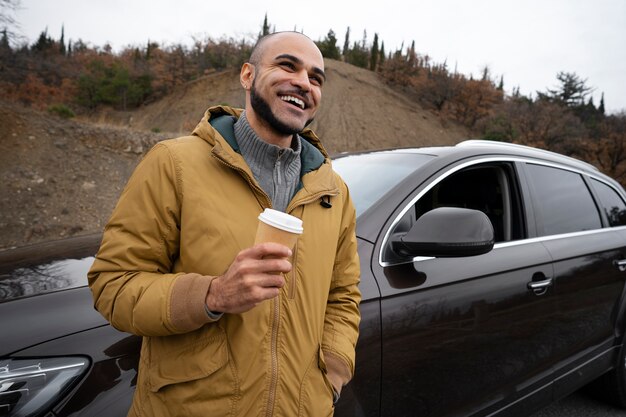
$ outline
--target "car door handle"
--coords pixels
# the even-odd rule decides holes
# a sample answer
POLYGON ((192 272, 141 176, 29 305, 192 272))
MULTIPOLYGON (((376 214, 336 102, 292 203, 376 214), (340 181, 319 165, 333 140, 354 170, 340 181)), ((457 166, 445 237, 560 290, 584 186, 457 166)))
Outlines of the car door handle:
POLYGON ((626 259, 622 259, 620 260, 616 260, 614 261, 614 265, 618 268, 620 272, 625 272, 626 270, 626 259))
POLYGON ((527 288, 533 291, 537 295, 542 295, 546 293, 548 288, 553 284, 553 278, 548 278, 541 280, 534 280, 537 278, 533 275, 533 281, 527 283, 527 288))

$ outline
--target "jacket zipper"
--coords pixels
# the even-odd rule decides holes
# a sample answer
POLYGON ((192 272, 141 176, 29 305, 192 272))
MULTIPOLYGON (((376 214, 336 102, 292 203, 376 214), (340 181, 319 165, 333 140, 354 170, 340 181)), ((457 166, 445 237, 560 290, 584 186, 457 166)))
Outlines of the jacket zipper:
MULTIPOLYGON (((274 307, 274 315, 271 328, 271 369, 270 384, 268 396, 268 401, 266 413, 266 417, 272 417, 275 404, 275 402, 278 380, 278 337, 280 321, 280 296, 273 299, 274 307)), ((281 183, 280 172, 281 158, 284 150, 280 149, 273 172, 276 176, 279 184, 281 183)), ((276 189, 274 189, 274 194, 276 194, 276 189)), ((277 187, 275 183, 273 187, 277 187)))
POLYGON ((274 314, 272 322, 271 331, 271 367, 270 384, 268 396, 268 402, 265 416, 270 417, 273 415, 278 379, 278 347, 277 349, 279 327, 280 311, 280 297, 276 297, 272 301, 274 305, 274 314))

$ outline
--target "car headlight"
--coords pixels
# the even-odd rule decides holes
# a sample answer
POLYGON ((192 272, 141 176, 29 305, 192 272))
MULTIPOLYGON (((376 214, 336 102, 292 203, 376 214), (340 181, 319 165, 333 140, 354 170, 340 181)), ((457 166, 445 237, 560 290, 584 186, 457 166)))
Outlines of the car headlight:
POLYGON ((89 366, 89 360, 81 357, 60 357, 58 358, 21 359, 0 359, 0 416, 24 417, 36 415, 52 405, 59 397, 89 366))

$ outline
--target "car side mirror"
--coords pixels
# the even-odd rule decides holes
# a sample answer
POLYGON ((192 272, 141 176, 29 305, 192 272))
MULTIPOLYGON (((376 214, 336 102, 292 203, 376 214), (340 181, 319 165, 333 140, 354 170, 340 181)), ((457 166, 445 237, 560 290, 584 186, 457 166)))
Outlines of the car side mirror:
POLYGON ((492 223, 482 211, 460 208, 442 207, 431 210, 419 217, 406 234, 392 237, 391 245, 394 252, 405 257, 427 256, 432 257, 460 257, 481 255, 490 251, 494 244, 494 232, 492 223))

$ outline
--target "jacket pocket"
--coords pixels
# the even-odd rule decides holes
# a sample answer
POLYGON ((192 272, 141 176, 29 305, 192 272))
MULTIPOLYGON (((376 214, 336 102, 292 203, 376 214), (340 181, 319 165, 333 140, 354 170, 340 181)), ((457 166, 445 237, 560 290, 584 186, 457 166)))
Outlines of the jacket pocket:
POLYGON ((334 389, 330 381, 327 376, 327 368, 322 348, 320 347, 318 350, 318 364, 319 368, 322 372, 322 376, 326 386, 330 394, 331 404, 334 402, 334 389))
MULTIPOLYGON (((149 360, 147 366, 147 380, 149 391, 156 392, 167 386, 193 381, 208 377, 227 365, 229 361, 227 340, 224 331, 216 325, 209 325, 198 331, 180 335, 149 338, 149 360)), ((231 382, 231 390, 236 385, 234 372, 227 371, 224 377, 231 382)))
POLYGON ((301 386, 300 393, 299 416, 303 417, 314 416, 332 416, 334 411, 333 402, 333 391, 331 383, 326 377, 326 367, 322 350, 320 347, 310 362, 305 373, 301 386))

